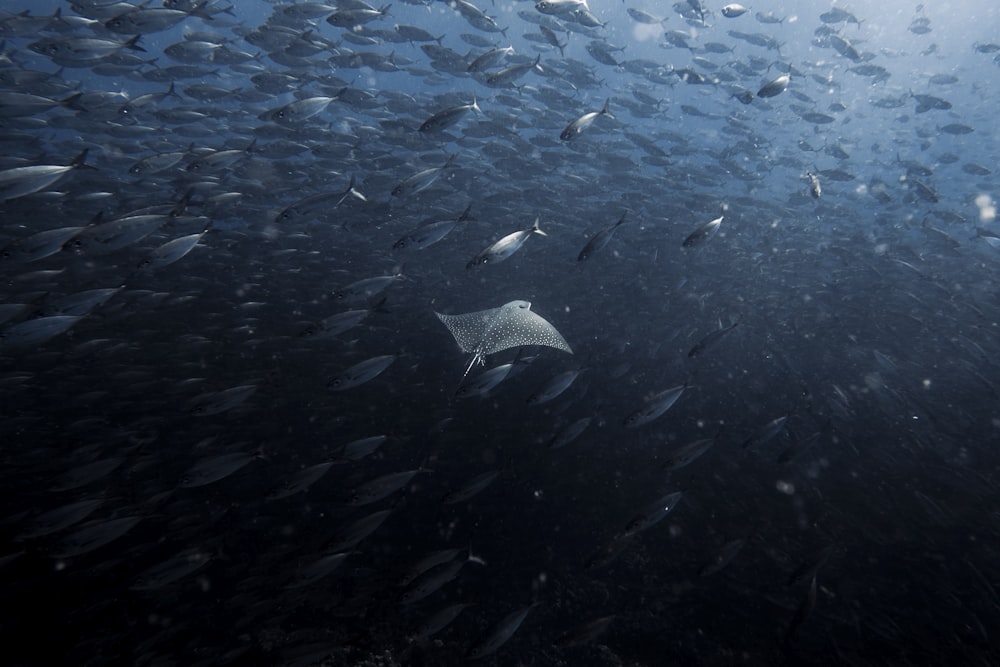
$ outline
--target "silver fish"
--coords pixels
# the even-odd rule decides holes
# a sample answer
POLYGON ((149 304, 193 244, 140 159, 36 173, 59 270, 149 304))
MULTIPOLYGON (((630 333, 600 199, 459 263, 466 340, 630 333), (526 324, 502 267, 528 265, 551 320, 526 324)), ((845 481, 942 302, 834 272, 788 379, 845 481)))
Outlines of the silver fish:
POLYGON ((482 638, 471 646, 466 656, 471 659, 478 659, 489 655, 495 652, 512 637, 530 612, 538 603, 534 603, 510 613, 502 619, 482 638))
POLYGON ((396 359, 397 355, 381 355, 366 360, 352 366, 328 382, 327 386, 335 391, 341 391, 359 386, 375 378, 388 368, 396 359))
POLYGON ((790 77, 788 74, 784 74, 763 85, 757 92, 757 96, 763 98, 773 97, 785 91, 790 83, 790 77))
POLYGON ((414 638, 420 640, 425 640, 442 630, 455 620, 461 612, 472 605, 472 603, 456 603, 443 608, 437 612, 425 618, 417 628, 414 633, 414 638))
POLYGON ((724 17, 731 18, 735 18, 747 13, 749 9, 742 5, 736 3, 732 3, 724 6, 721 10, 724 17))
POLYGON ((142 516, 124 516, 113 519, 92 522, 68 535, 60 541, 52 555, 57 558, 69 558, 85 554, 95 550, 119 538, 129 531, 142 520, 142 516))
POLYGON ((627 524, 622 536, 628 538, 646 530, 657 524, 676 508, 683 496, 682 491, 677 491, 665 495, 648 505, 627 524))
POLYGON ((717 329, 704 336, 688 353, 688 358, 693 358, 698 356, 713 346, 724 336, 738 326, 740 320, 736 320, 726 327, 721 326, 717 329))
POLYGON ((585 130, 590 127, 599 116, 605 115, 612 119, 616 118, 609 111, 610 98, 608 98, 601 110, 594 112, 590 112, 574 120, 566 126, 559 136, 561 140, 568 141, 573 139, 578 136, 585 130))
POLYGON ((688 465, 700 457, 711 448, 715 442, 714 438, 696 440, 674 449, 667 454, 663 467, 666 471, 671 471, 680 469, 688 465))
POLYGON ((470 214, 471 208, 471 203, 457 219, 430 222, 422 225, 408 234, 402 237, 394 243, 393 248, 397 250, 405 249, 422 250, 440 241, 461 223, 473 219, 470 214))
POLYGON ((451 107, 435 113, 420 125, 418 131, 426 133, 431 132, 438 132, 454 125, 471 110, 477 113, 481 111, 474 96, 472 103, 468 104, 451 107))
POLYGON ((539 218, 536 218, 531 228, 522 230, 508 234, 479 253, 467 265, 468 269, 485 264, 494 264, 499 263, 507 259, 520 249, 532 234, 548 235, 539 228, 539 218))
POLYGON ((0 348, 39 344, 47 341, 67 331, 77 323, 83 317, 78 315, 54 315, 54 316, 35 318, 12 325, 0 331, 0 348))
POLYGON ((353 506, 361 506, 370 504, 383 499, 406 486, 415 475, 421 472, 429 472, 425 469, 420 468, 412 470, 387 474, 367 482, 354 490, 347 504, 353 506))
POLYGON ((310 562, 297 570, 291 582, 287 584, 286 588, 296 589, 310 586, 333 573, 352 552, 342 552, 324 555, 310 562))
POLYGON ((685 238, 681 247, 692 247, 703 244, 713 237, 717 232, 725 216, 719 217, 700 226, 685 238))
POLYGON ((353 522, 338 532, 336 537, 326 546, 327 550, 333 552, 343 552, 351 549, 376 530, 388 517, 393 509, 388 509, 375 512, 353 522))
POLYGON ((503 57, 514 53, 514 49, 512 46, 495 48, 480 55, 473 60, 467 67, 467 72, 481 72, 486 70, 498 63, 503 57))
POLYGON ((274 110, 261 114, 260 119, 288 125, 294 125, 312 117, 324 111, 333 101, 337 100, 338 96, 329 97, 325 96, 317 96, 297 100, 274 110))
POLYGON ((478 494, 489 486, 496 478, 500 474, 500 470, 492 470, 478 475, 458 488, 446 494, 442 499, 442 504, 455 504, 466 501, 478 494))
POLYGON ((643 407, 628 415, 624 420, 623 424, 628 428, 635 428, 649 423, 658 418, 673 406, 686 389, 685 384, 659 392, 648 399, 643 407))
POLYGON ((260 457, 258 453, 235 452, 226 454, 208 457, 200 460, 186 472, 181 481, 180 488, 194 488, 208 485, 226 478, 238 471, 255 459, 260 457))
POLYGON ((385 443, 388 437, 384 435, 379 435, 354 440, 344 445, 340 451, 339 456, 342 460, 349 461, 359 460, 368 456, 376 451, 381 445, 385 443))
POLYGON ((0 171, 0 200, 8 201, 38 192, 54 184, 74 169, 93 168, 85 164, 88 149, 84 149, 69 165, 36 165, 11 168, 0 171))
POLYGON ((435 183, 445 170, 452 167, 456 156, 451 154, 443 166, 423 170, 405 179, 397 184, 393 189, 391 195, 398 197, 406 197, 420 192, 426 189, 435 183))
POLYGON ((257 389, 257 385, 253 384, 236 386, 219 392, 209 392, 198 396, 189 401, 188 406, 189 413, 196 416, 209 416, 232 410, 246 401, 257 389))
POLYGON ((585 261, 605 247, 610 240, 617 228, 625 222, 627 213, 623 213, 620 219, 613 225, 599 231, 591 238, 580 252, 577 259, 579 261, 585 261))
POLYGON ((570 387, 585 369, 577 369, 564 372, 556 376, 530 395, 526 401, 528 405, 540 405, 555 399, 570 387))
POLYGON ((57 253, 73 238, 86 227, 80 226, 72 226, 43 231, 15 241, 0 250, 0 262, 25 263, 39 260, 57 253))
POLYGON ((593 417, 584 417, 568 425, 560 430, 549 442, 549 447, 555 449, 563 447, 575 441, 592 422, 593 417))
POLYGON ((463 380, 476 362, 483 363, 485 356, 514 347, 533 345, 550 346, 572 354, 572 350, 560 333, 547 321, 530 310, 531 303, 526 301, 512 301, 498 308, 457 315, 446 315, 435 313, 453 336, 462 351, 473 355, 463 375, 463 380))
POLYGON ((567 648, 584 645, 592 641, 604 633, 614 619, 615 615, 609 615, 592 620, 581 625, 559 636, 556 641, 556 646, 563 648, 567 648))
POLYGON ((540 54, 533 62, 511 65, 494 73, 487 77, 486 84, 492 87, 504 87, 510 84, 524 74, 531 70, 535 69, 541 72, 540 61, 540 54))
POLYGON ((812 197, 817 199, 821 197, 822 191, 821 184, 818 176, 811 172, 807 172, 806 177, 808 181, 810 193, 812 197))
POLYGON ((515 363, 508 363, 487 370, 472 378, 464 379, 462 383, 456 391, 456 396, 460 398, 467 398, 477 396, 484 396, 510 376, 515 363))
POLYGON ((268 494, 264 498, 268 500, 273 500, 285 498, 298 493, 306 491, 316 482, 325 475, 328 470, 332 467, 333 462, 323 462, 298 471, 290 476, 268 494))
POLYGON ((160 563, 146 570, 138 576, 136 583, 131 586, 131 590, 140 591, 152 591, 160 589, 198 571, 211 561, 211 556, 197 548, 187 549, 160 563))
POLYGON ((340 191, 319 193, 302 198, 289 206, 276 216, 275 223, 301 222, 316 217, 319 213, 328 212, 337 208, 349 197, 353 197, 363 202, 368 202, 367 198, 355 188, 355 179, 352 175, 346 190, 340 191))
POLYGON ((161 245, 140 262, 137 268, 138 272, 150 272, 177 262, 191 251, 200 241, 208 230, 180 237, 167 242, 161 245))

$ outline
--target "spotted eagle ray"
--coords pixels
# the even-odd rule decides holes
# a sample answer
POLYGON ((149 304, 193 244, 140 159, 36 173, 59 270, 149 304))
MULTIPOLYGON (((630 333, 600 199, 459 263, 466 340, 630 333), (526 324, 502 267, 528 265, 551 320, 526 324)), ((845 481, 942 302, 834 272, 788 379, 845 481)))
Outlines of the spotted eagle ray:
POLYGON ((450 331, 462 351, 473 355, 463 375, 463 381, 475 363, 485 364, 484 357, 510 348, 533 345, 548 346, 563 350, 572 354, 572 350, 558 331, 546 320, 530 310, 531 302, 516 300, 497 308, 456 315, 446 315, 435 313, 450 331))

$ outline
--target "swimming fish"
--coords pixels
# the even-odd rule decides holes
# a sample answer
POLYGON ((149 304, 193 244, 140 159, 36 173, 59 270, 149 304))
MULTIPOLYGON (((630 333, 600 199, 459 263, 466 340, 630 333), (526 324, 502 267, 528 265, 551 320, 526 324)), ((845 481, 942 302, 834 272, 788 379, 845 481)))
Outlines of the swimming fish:
POLYGON ((784 74, 763 85, 757 92, 757 96, 762 98, 773 97, 785 91, 790 83, 790 77, 788 74, 784 74))
POLYGON ((467 264, 467 268, 485 264, 494 264, 504 261, 514 254, 526 241, 533 234, 548 235, 539 228, 539 218, 536 218, 531 228, 513 232, 505 236, 482 251, 467 264))
POLYGON ((682 247, 691 247, 696 246, 708 241, 718 230, 725 216, 721 216, 700 226, 686 237, 682 244, 682 247))
POLYGON ((473 355, 463 375, 463 380, 476 362, 483 363, 485 356, 514 347, 536 345, 553 347, 572 354, 572 349, 552 324, 530 310, 531 305, 529 301, 515 300, 497 308, 456 315, 446 315, 435 313, 453 336, 462 351, 473 355))
POLYGON ((573 139, 578 136, 585 130, 590 127, 599 116, 606 115, 610 118, 616 118, 609 112, 609 106, 610 98, 608 98, 600 111, 587 113, 568 124, 559 136, 561 140, 568 141, 573 139))

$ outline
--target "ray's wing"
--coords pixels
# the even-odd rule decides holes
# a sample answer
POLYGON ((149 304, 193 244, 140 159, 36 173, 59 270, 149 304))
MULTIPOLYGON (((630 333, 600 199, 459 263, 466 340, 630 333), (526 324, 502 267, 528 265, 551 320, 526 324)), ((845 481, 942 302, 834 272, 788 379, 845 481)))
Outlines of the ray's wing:
POLYGON ((474 353, 478 351, 491 320, 495 319, 500 308, 486 310, 456 315, 447 315, 435 313, 442 323, 446 326, 457 342, 462 352, 469 353, 474 353))
POLYGON ((491 354, 514 347, 533 345, 550 346, 573 354, 572 350, 560 333, 545 319, 526 308, 510 307, 505 306, 501 314, 485 333, 482 348, 482 354, 491 354))

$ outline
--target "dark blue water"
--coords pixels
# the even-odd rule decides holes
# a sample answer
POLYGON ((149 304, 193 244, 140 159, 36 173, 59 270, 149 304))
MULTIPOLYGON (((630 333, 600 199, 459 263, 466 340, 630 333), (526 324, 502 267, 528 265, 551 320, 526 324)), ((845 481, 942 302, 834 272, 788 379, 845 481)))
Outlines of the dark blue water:
POLYGON ((0 353, 3 627, 9 664, 460 665, 996 664, 1000 605, 995 492, 1000 396, 997 273, 996 8, 965 5, 774 3, 728 19, 717 4, 595 1, 558 12, 526 2, 465 5, 393 3, 385 16, 345 4, 211 1, 180 14, 132 13, 104 2, 12 4, 1 17, 0 106, 0 353), (526 301, 573 353, 523 318, 490 319, 509 301, 526 301), (437 316, 483 312, 456 338, 437 316), (439 131, 418 129, 435 114, 461 106, 439 131), (478 55, 507 46, 487 68, 469 70, 478 55), (516 252, 492 244, 523 230, 516 252))

